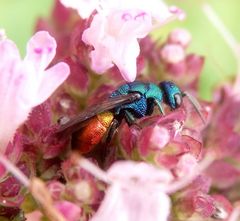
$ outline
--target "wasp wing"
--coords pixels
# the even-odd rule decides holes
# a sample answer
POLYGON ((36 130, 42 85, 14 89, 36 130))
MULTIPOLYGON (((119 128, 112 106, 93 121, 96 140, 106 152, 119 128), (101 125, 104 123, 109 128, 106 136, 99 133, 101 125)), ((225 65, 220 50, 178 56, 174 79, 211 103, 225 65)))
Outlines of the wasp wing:
POLYGON ((140 93, 134 92, 136 93, 132 93, 125 95, 121 95, 114 97, 109 98, 99 104, 88 107, 85 111, 82 112, 78 115, 72 118, 64 124, 60 125, 59 130, 58 128, 57 133, 61 133, 67 131, 67 133, 72 133, 76 131, 82 127, 87 120, 100 113, 113 109, 118 106, 133 102, 140 99, 141 97, 140 93))

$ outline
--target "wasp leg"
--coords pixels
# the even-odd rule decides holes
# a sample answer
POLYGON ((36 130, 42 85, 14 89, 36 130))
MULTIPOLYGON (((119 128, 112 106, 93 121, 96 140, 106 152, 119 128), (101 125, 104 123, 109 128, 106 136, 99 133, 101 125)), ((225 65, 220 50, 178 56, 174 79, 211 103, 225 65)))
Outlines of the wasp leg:
POLYGON ((110 142, 116 131, 116 130, 119 126, 119 121, 117 119, 113 119, 113 120, 109 128, 108 129, 107 134, 106 132, 106 137, 104 138, 104 142, 106 143, 110 143, 110 142))
POLYGON ((142 128, 139 124, 136 123, 136 119, 132 114, 132 113, 126 110, 123 112, 125 113, 125 117, 126 121, 130 127, 131 126, 134 125, 135 126, 139 129, 143 129, 142 128))
POLYGON ((158 100, 154 99, 155 104, 157 105, 159 110, 162 115, 165 115, 165 113, 163 108, 161 104, 158 100))

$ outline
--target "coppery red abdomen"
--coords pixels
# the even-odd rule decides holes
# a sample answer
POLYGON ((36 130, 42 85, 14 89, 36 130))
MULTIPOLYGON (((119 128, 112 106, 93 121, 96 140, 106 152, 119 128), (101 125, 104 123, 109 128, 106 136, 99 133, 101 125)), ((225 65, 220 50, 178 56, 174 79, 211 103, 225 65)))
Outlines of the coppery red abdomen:
POLYGON ((79 151, 81 153, 87 153, 91 151, 96 145, 100 143, 108 129, 111 124, 114 117, 112 113, 110 112, 105 112, 100 114, 99 114, 94 117, 90 119, 86 126, 84 127, 80 130, 74 133, 72 139, 72 148, 79 151))

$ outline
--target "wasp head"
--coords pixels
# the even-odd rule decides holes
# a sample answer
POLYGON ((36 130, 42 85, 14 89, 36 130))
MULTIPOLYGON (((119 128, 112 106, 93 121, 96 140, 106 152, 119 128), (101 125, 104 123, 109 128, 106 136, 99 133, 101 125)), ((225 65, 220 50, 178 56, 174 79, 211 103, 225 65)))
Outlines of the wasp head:
POLYGON ((181 106, 182 102, 183 95, 180 89, 177 85, 172 82, 168 81, 164 81, 160 83, 159 86, 163 93, 164 100, 167 105, 170 106, 171 109, 174 110, 181 106))

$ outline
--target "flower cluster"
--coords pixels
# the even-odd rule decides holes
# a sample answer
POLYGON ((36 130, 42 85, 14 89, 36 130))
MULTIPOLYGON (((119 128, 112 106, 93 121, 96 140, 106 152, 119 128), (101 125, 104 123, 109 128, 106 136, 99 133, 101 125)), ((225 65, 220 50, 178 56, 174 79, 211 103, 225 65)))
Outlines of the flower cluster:
MULTIPOLYGON (((186 30, 178 28, 171 31, 166 38, 156 43, 149 35, 150 32, 174 19, 183 19, 184 13, 174 6, 170 7, 160 0, 141 1, 133 0, 92 0, 86 1, 56 0, 51 18, 39 19, 36 25, 36 32, 28 42, 26 57, 22 60, 14 43, 6 37, 4 31, 0 31, 0 72, 1 84, 0 95, 2 99, 0 123, 1 136, 0 145, 0 220, 33 221, 49 220, 70 221, 88 220, 93 221, 115 220, 124 221, 146 220, 151 221, 214 220, 225 220, 236 221, 239 214, 239 160, 240 118, 239 79, 233 85, 229 83, 221 86, 215 90, 213 102, 204 102, 197 98, 199 80, 205 57, 189 52, 192 35, 186 30), (109 142, 105 136, 90 152, 81 155, 73 149, 76 136, 86 140, 95 128, 86 129, 90 122, 95 122, 93 117, 109 103, 109 95, 125 81, 130 82, 136 79, 143 82, 159 82, 163 80, 173 80, 182 90, 183 102, 175 111, 168 107, 165 93, 163 94, 162 111, 154 110, 152 115, 143 117, 130 126, 123 120, 109 142), (85 119, 86 116, 91 116, 89 121, 81 120, 76 131, 66 128, 62 134, 61 126, 70 122, 69 119, 85 119), (81 111, 86 115, 78 115, 81 111)), ((98 139, 98 134, 94 133, 94 139, 98 139)))

